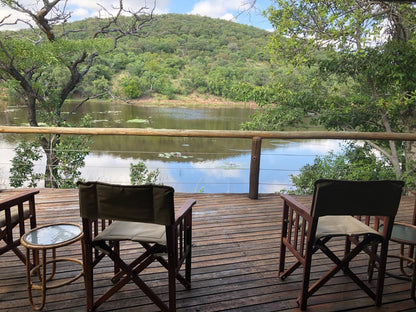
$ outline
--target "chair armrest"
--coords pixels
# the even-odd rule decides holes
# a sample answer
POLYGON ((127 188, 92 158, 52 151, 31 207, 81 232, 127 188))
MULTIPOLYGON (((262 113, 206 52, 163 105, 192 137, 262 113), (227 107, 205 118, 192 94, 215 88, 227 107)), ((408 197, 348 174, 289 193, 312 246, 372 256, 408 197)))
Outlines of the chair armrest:
POLYGON ((299 214, 306 218, 310 217, 310 208, 306 206, 298 201, 293 197, 289 195, 285 194, 281 194, 280 197, 283 199, 284 203, 291 207, 294 210, 299 214))
POLYGON ((30 191, 24 192, 8 198, 6 198, 0 201, 0 211, 19 204, 24 202, 30 200, 34 195, 39 193, 39 190, 34 190, 30 191))
POLYGON ((181 207, 176 216, 175 221, 176 222, 180 220, 181 219, 183 219, 185 215, 189 212, 194 205, 195 205, 196 201, 195 199, 188 199, 181 207))

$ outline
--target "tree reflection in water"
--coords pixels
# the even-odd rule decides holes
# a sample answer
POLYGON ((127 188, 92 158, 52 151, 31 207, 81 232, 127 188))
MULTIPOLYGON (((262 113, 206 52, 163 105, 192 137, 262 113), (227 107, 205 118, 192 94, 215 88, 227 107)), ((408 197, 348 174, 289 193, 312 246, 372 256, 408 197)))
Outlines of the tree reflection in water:
MULTIPOLYGON (((160 169, 160 182, 174 187, 177 192, 238 193, 248 193, 249 171, 251 156, 251 139, 164 137, 98 136, 95 136, 91 154, 86 159, 86 165, 82 170, 82 178, 89 180, 97 180, 115 183, 130 183, 129 168, 130 163, 144 161, 149 170, 160 169)), ((94 127, 127 127, 167 129, 237 130, 242 122, 247 121, 253 110, 247 107, 215 108, 188 107, 136 106, 118 104, 92 102, 84 106, 82 111, 70 118, 69 122, 75 124, 80 116, 86 113, 93 115, 94 127)), ((330 150, 337 150, 340 142, 327 140, 284 141, 280 140, 263 140, 262 147, 260 181, 260 193, 276 192, 290 187, 289 174, 295 174, 304 164, 312 163, 316 155, 324 155, 330 150)), ((11 135, 0 135, 0 145, 4 151, 0 166, 1 177, 9 176, 10 161, 13 156, 13 148, 23 136, 11 135)), ((0 125, 25 125, 26 109, 17 107, 13 108, 9 107, 0 118, 0 125)), ((8 187, 8 178, 3 178, 2 187, 8 187)), ((39 162, 39 172, 42 172, 43 162, 39 162)))

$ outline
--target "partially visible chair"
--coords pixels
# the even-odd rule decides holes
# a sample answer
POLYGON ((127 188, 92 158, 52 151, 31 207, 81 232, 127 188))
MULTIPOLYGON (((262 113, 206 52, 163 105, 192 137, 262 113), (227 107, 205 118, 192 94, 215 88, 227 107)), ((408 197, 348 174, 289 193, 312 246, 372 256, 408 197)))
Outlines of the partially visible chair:
POLYGON ((78 183, 80 206, 84 236, 84 272, 88 311, 94 310, 130 281, 134 282, 162 311, 176 311, 176 279, 189 289, 191 285, 191 266, 192 208, 197 201, 189 198, 183 205, 175 217, 174 204, 174 189, 168 186, 145 185, 137 186, 125 186, 94 182, 78 183), (139 273, 156 260, 168 270, 169 305, 168 305, 140 278, 139 273), (114 261, 115 274, 111 280, 115 283, 102 296, 95 300, 94 291, 94 269, 106 254, 114 261), (120 241, 129 241, 138 242, 142 247, 143 253, 129 264, 121 260, 120 241), (184 277, 179 271, 185 262, 184 277))
POLYGON ((281 195, 283 202, 283 212, 279 272, 280 278, 284 280, 299 267, 303 265, 303 275, 301 293, 298 301, 302 311, 307 309, 307 300, 334 275, 341 270, 352 278, 375 302, 377 306, 381 306, 388 245, 395 217, 401 199, 403 183, 402 181, 343 181, 322 179, 315 182, 312 204, 310 208, 305 206, 289 195, 281 195), (354 273, 349 269, 350 261, 363 251, 370 255, 370 263, 377 262, 378 276, 375 292, 354 273), (310 287, 309 286, 312 263, 312 255, 320 250, 336 264, 332 268, 310 287), (328 247, 327 243, 335 237, 345 237, 345 248, 342 256, 340 257, 328 247), (289 250, 298 260, 285 270, 286 251, 289 250), (383 231, 379 233, 378 229, 381 224, 385 225, 383 231), (378 252, 378 244, 382 245, 378 252))
POLYGON ((23 263, 26 263, 26 258, 18 248, 20 244, 20 239, 25 233, 25 220, 30 219, 30 229, 36 228, 35 195, 39 193, 38 189, 30 191, 23 192, 0 201, 0 239, 5 243, 0 248, 0 255, 1 255, 11 250, 16 254, 23 263), (18 230, 14 230, 18 225, 18 230))
MULTIPOLYGON (((411 281, 411 298, 416 301, 416 254, 415 250, 416 244, 416 201, 415 201, 413 214, 412 221, 408 223, 402 222, 394 222, 393 228, 390 240, 400 245, 400 250, 398 254, 389 253, 389 257, 399 258, 399 265, 401 274, 393 274, 388 272, 388 275, 401 279, 411 281), (409 248, 404 248, 407 246, 409 248)), ((416 191, 411 192, 416 196, 416 191)))

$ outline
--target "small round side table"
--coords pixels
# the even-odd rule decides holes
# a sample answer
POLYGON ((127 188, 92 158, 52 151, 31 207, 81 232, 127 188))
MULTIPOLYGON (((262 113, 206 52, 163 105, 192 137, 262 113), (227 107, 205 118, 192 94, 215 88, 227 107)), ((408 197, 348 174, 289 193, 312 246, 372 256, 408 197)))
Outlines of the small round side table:
POLYGON ((56 262, 69 261, 80 264, 82 269, 82 261, 74 258, 62 257, 56 258, 56 251, 57 248, 69 245, 82 239, 83 233, 79 225, 70 223, 57 223, 38 227, 31 230, 22 236, 21 243, 26 249, 26 268, 28 295, 30 304, 34 310, 41 311, 45 304, 46 294, 46 290, 63 286, 75 281, 83 275, 83 270, 81 269, 80 273, 73 277, 60 282, 46 284, 51 281, 56 272, 56 262), (32 293, 32 289, 41 290, 41 303, 38 305, 34 304, 32 293), (47 264, 52 264, 52 270, 47 278, 46 271, 47 264), (30 264, 30 255, 33 250, 34 265, 31 269, 30 264), (39 280, 36 284, 32 282, 31 276, 36 274, 39 280), (52 258, 47 261, 47 250, 52 249, 52 258), (40 250, 41 254, 40 264, 38 259, 40 250))

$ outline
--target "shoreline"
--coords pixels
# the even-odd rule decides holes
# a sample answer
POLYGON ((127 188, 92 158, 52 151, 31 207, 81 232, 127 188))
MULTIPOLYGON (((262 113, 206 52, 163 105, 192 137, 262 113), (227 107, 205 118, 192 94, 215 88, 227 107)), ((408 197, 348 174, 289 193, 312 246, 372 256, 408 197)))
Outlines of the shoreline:
MULTIPOLYGON (((183 107, 204 107, 202 106, 214 108, 239 107, 257 109, 258 105, 253 101, 245 102, 241 101, 237 102, 214 96, 202 96, 193 94, 186 96, 179 96, 174 99, 170 99, 164 98, 160 95, 143 97, 139 99, 127 100, 111 98, 105 99, 89 99, 85 104, 89 102, 111 102, 121 104, 139 106, 160 106, 183 107)), ((0 102, 5 109, 10 103, 5 99, 0 98, 0 102)), ((84 99, 78 98, 66 99, 68 103, 81 101, 84 99)))
POLYGON ((237 102, 213 96, 208 97, 204 97, 196 95, 192 95, 188 96, 179 96, 174 99, 169 99, 158 96, 154 97, 150 96, 143 97, 139 99, 129 100, 122 100, 120 99, 116 100, 112 99, 100 100, 94 100, 97 101, 112 101, 118 103, 123 103, 128 105, 143 106, 161 106, 184 107, 188 107, 192 106, 196 107, 200 106, 204 106, 212 108, 237 107, 241 107, 254 109, 258 108, 257 104, 253 101, 247 102, 237 102))
POLYGON ((166 99, 154 97, 147 97, 140 99, 131 101, 132 104, 147 104, 170 105, 174 106, 183 105, 187 106, 192 105, 207 105, 211 107, 244 107, 257 108, 257 104, 252 101, 248 102, 237 102, 213 96, 209 97, 203 97, 195 95, 191 95, 183 98, 171 99, 166 99))

